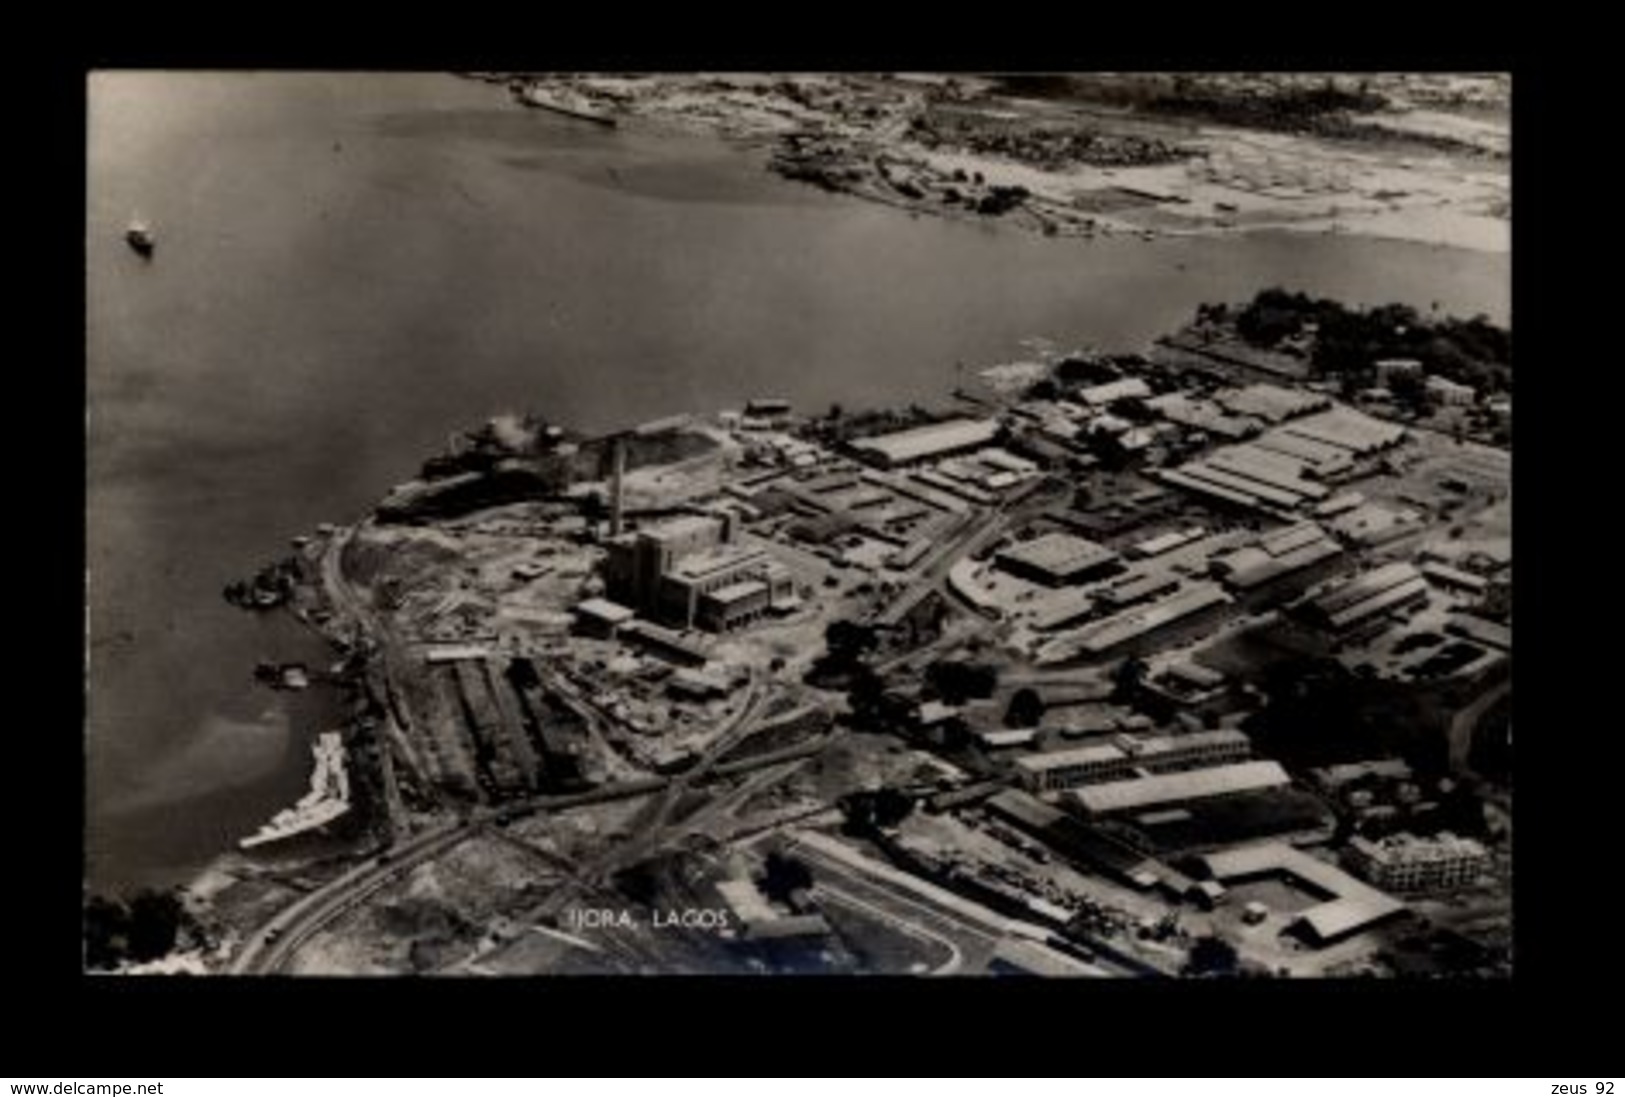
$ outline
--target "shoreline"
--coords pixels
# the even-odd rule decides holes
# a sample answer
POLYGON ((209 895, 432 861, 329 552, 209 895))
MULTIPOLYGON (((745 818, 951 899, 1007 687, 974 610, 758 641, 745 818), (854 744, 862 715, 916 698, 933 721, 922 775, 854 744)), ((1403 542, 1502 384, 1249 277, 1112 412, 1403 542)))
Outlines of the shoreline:
POLYGON ((1147 116, 1080 103, 1057 104, 994 95, 986 88, 947 96, 898 83, 853 77, 767 78, 693 76, 638 77, 468 77, 507 85, 520 103, 531 88, 568 96, 611 118, 644 127, 715 137, 764 154, 766 168, 785 178, 909 212, 965 222, 1004 224, 1032 234, 1061 238, 1216 237, 1271 230, 1362 235, 1496 254, 1510 252, 1510 179, 1503 153, 1489 137, 1489 147, 1451 148, 1449 137, 1408 137, 1401 117, 1374 136, 1356 138, 1252 129, 1195 118, 1147 116), (1052 156, 1059 114, 1066 125, 1088 134, 1082 153, 1052 156), (947 111, 963 129, 942 137, 921 122, 947 111), (1024 145, 995 128, 1030 123, 1041 136, 1024 145), (988 142, 1023 154, 975 149, 988 142))

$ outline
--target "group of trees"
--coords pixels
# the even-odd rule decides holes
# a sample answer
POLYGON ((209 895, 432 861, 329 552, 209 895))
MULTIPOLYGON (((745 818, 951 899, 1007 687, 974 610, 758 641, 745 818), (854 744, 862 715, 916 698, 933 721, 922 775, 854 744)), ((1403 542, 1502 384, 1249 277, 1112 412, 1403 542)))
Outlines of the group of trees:
POLYGON ((842 797, 836 802, 844 817, 843 830, 847 833, 856 836, 871 834, 879 829, 898 826, 914 809, 914 800, 898 789, 888 786, 875 790, 859 790, 842 797))
POLYGON ((839 619, 827 625, 825 634, 826 652, 813 662, 805 676, 806 683, 820 688, 845 690, 853 722, 862 728, 882 725, 885 696, 884 683, 865 658, 878 647, 879 637, 874 627, 839 619))
POLYGON ((1298 657, 1273 664, 1264 671, 1261 685, 1269 700, 1264 709, 1247 718, 1243 726, 1253 737, 1261 754, 1279 758, 1290 766, 1314 766, 1389 755, 1405 757, 1419 772, 1443 772, 1446 742, 1440 726, 1436 694, 1426 694, 1414 685, 1382 681, 1351 672, 1333 658, 1298 657))
POLYGON ((840 688, 846 685, 863 664, 864 658, 878 647, 878 635, 873 627, 846 620, 835 620, 825 627, 825 653, 813 662, 806 676, 809 683, 830 688, 840 688))
POLYGON ((984 215, 998 216, 1022 204, 1029 195, 1028 189, 1019 185, 995 185, 988 188, 987 192, 976 202, 976 211, 984 215))
POLYGON ((1028 728, 1037 727, 1042 721, 1046 707, 1037 691, 1029 687, 1022 687, 1013 693, 1007 708, 1004 721, 1005 725, 1010 728, 1028 728))
POLYGON ((88 969, 111 970, 125 963, 140 963, 158 959, 173 951, 183 936, 200 937, 199 928, 176 894, 149 890, 138 893, 128 901, 100 896, 92 896, 86 904, 84 918, 85 962, 88 969))
POLYGON ((1296 133, 1311 132, 1328 136, 1352 135, 1359 130, 1350 115, 1382 110, 1388 99, 1363 82, 1351 88, 1340 85, 1329 76, 1319 84, 1278 86, 1263 88, 1233 88, 1216 85, 1211 80, 1182 76, 1176 78, 1170 89, 1143 102, 1145 110, 1164 114, 1193 115, 1229 125, 1296 133))
POLYGON ((1482 315, 1466 319, 1425 316, 1406 304, 1388 304, 1365 310, 1348 308, 1336 302, 1274 287, 1260 291, 1249 304, 1232 314, 1204 305, 1198 309, 1198 321, 1232 315, 1237 335, 1252 345, 1270 349, 1313 328, 1312 364, 1322 374, 1347 376, 1362 382, 1369 379, 1376 361, 1386 358, 1412 358, 1422 363, 1424 374, 1444 377, 1483 391, 1509 391, 1511 387, 1511 333, 1482 315))
POLYGON ((957 660, 938 660, 928 665, 925 676, 927 684, 945 704, 960 705, 971 699, 985 699, 991 697, 998 687, 997 669, 990 665, 957 660))
POLYGON ((774 849, 765 857, 764 874, 761 884, 762 891, 771 900, 787 903, 794 892, 810 888, 813 882, 812 873, 805 863, 774 849))
POLYGON ((1105 357, 1073 355, 1062 359, 1054 368, 1054 378, 1062 385, 1092 385, 1108 383, 1121 377, 1121 371, 1105 357))
POLYGON ((1223 976, 1236 974, 1239 964, 1239 956, 1234 946, 1220 937, 1204 936, 1195 941, 1188 955, 1183 974, 1190 976, 1223 976))

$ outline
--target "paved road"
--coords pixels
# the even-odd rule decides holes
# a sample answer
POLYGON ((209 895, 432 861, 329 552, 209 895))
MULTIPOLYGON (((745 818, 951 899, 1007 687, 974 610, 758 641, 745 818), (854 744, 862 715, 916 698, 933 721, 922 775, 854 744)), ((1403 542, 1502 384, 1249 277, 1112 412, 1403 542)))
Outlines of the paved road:
POLYGON ((931 557, 914 580, 885 607, 876 612, 874 619, 878 625, 891 626, 899 622, 932 591, 937 589, 953 564, 964 556, 989 542, 1002 531, 1004 518, 998 511, 980 513, 931 557))
POLYGON ((1055 503, 1059 485, 1045 483, 1013 500, 1006 500, 987 510, 980 511, 923 566, 918 576, 888 605, 874 614, 875 623, 893 626, 931 592, 940 589, 951 568, 964 557, 984 548, 1012 526, 1041 514, 1055 503))
POLYGON ((300 944, 338 917, 395 879, 398 875, 454 847, 472 832, 472 823, 454 823, 423 834, 398 848, 387 864, 372 858, 280 911, 270 922, 253 933, 227 969, 232 974, 273 973, 286 964, 300 944))

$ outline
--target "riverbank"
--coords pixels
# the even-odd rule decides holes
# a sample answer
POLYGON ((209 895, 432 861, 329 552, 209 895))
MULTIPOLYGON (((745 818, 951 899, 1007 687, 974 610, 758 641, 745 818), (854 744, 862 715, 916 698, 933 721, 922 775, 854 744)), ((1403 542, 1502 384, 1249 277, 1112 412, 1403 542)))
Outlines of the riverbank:
POLYGON ((1212 236, 1272 229, 1365 235, 1505 254, 1510 248, 1509 120, 1498 84, 1441 90, 1427 77, 1389 77, 1358 111, 1329 108, 1290 124, 1253 105, 1272 96, 1292 105, 1309 96, 1290 75, 1264 79, 1264 90, 1212 80, 1219 92, 1135 103, 1135 77, 1096 77, 1041 98, 1013 95, 1004 83, 982 78, 857 75, 790 76, 689 74, 627 77, 481 74, 479 78, 510 85, 519 103, 532 93, 566 98, 604 116, 727 137, 763 148, 768 168, 788 178, 919 213, 959 220, 991 220, 1047 236, 1212 236))

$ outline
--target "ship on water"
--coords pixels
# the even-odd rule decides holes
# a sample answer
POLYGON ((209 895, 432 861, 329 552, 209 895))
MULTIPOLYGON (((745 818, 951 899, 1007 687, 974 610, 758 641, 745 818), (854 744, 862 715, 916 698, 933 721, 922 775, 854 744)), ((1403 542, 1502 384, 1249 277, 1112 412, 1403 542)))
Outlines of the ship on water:
POLYGON ((618 122, 613 115, 596 107, 584 96, 566 89, 558 88, 544 90, 534 84, 515 84, 514 89, 515 97, 524 105, 547 110, 566 116, 595 123, 608 128, 615 128, 618 122))
POLYGON ((350 790, 341 737, 337 730, 321 733, 313 747, 316 765, 310 780, 310 790, 291 808, 281 811, 255 833, 240 840, 238 845, 245 850, 317 830, 346 814, 350 808, 350 790))
POLYGON ((156 244, 155 237, 149 225, 138 217, 130 222, 125 232, 125 238, 128 245, 138 254, 144 258, 148 259, 152 257, 156 244))

